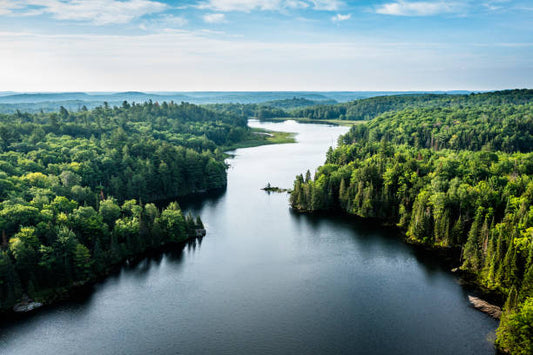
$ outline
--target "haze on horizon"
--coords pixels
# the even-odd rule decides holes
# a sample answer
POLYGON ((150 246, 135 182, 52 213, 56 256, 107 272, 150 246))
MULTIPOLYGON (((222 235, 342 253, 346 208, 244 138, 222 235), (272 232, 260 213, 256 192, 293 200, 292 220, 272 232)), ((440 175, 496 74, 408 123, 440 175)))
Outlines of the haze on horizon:
POLYGON ((303 91, 481 90, 533 87, 533 7, 529 1, 519 0, 450 1, 434 0, 421 1, 399 0, 368 1, 316 0, 194 0, 178 1, 156 0, 2 0, 0 6, 0 91, 192 91, 303 91))

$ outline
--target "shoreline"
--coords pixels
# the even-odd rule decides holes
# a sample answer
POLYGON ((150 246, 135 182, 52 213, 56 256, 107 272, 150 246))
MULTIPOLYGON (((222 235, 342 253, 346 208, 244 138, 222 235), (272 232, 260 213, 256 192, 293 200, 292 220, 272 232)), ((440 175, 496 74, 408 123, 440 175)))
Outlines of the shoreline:
POLYGON ((267 145, 280 144, 295 143, 297 142, 295 138, 296 134, 292 132, 273 131, 259 128, 250 127, 252 134, 256 135, 255 139, 248 139, 242 142, 228 146, 220 147, 223 152, 228 155, 228 151, 229 152, 239 149, 257 147, 267 145))
POLYGON ((94 286, 104 281, 111 276, 119 272, 123 267, 136 265, 151 256, 158 256, 164 253, 175 251, 177 247, 180 253, 190 243, 201 242, 206 234, 205 229, 204 234, 191 236, 181 241, 170 241, 156 248, 149 248, 138 254, 122 260, 120 262, 110 265, 102 274, 98 275, 93 278, 82 283, 79 282, 56 289, 48 289, 40 291, 50 295, 47 297, 31 299, 31 303, 40 303, 40 306, 24 311, 17 311, 13 309, 21 304, 20 302, 0 310, 0 314, 3 320, 16 320, 21 319, 35 315, 43 310, 51 308, 65 302, 71 301, 82 295, 86 296, 93 291, 94 286))
MULTIPOLYGON (((460 248, 454 247, 446 247, 417 243, 409 239, 406 235, 404 230, 394 224, 388 222, 377 218, 367 218, 348 213, 342 210, 320 211, 312 211, 300 210, 293 207, 289 207, 293 213, 304 215, 308 215, 328 217, 339 217, 371 224, 389 230, 401 239, 403 243, 420 252, 426 253, 432 256, 436 256, 437 261, 444 269, 448 273, 454 274, 459 285, 471 296, 479 298, 492 305, 502 308, 505 301, 506 296, 500 293, 496 290, 489 289, 478 282, 476 275, 460 269, 457 261, 460 256, 460 248)), ((464 300, 469 303, 467 296, 464 300)))
POLYGON ((261 122, 282 122, 291 120, 295 121, 299 123, 324 124, 329 125, 344 126, 351 127, 358 124, 363 124, 369 122, 368 120, 351 120, 329 119, 313 119, 302 117, 273 117, 271 118, 265 118, 261 119, 255 118, 261 122))

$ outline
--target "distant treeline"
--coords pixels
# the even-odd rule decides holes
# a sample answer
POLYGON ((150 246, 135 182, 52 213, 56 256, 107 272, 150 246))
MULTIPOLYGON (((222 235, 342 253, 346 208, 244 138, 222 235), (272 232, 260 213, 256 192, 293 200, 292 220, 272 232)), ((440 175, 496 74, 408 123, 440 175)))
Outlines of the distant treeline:
POLYGON ((291 117, 300 117, 312 119, 368 120, 372 119, 383 113, 391 111, 399 111, 406 108, 463 108, 467 106, 500 105, 512 104, 513 105, 525 104, 529 102, 533 99, 533 90, 526 89, 516 90, 496 91, 496 92, 462 95, 456 94, 419 94, 405 95, 383 96, 375 97, 344 103, 333 105, 326 105, 314 106, 290 111, 291 117))
MULTIPOLYGON (((473 275, 482 286, 508 296, 498 332, 497 344, 500 348, 518 354, 533 354, 533 115, 532 90, 514 90, 503 92, 458 96, 426 101, 427 97, 399 99, 397 104, 400 109, 380 115, 368 123, 354 126, 348 133, 339 139, 339 148, 328 150, 326 163, 312 177, 309 172, 296 178, 291 198, 293 208, 303 211, 341 210, 361 217, 378 218, 401 227, 410 241, 434 247, 453 247, 461 250, 461 260, 457 261, 461 269, 473 275), (406 100, 412 103, 407 107, 401 107, 406 100)), ((389 109, 397 98, 368 99, 373 102, 390 102, 389 109)))
POLYGON ((226 103, 206 106, 218 112, 236 115, 247 118, 252 117, 259 119, 282 118, 304 118, 314 120, 370 120, 386 112, 396 112, 408 108, 425 108, 429 109, 462 108, 486 106, 517 105, 529 103, 533 98, 533 90, 525 89, 517 89, 487 93, 457 94, 407 94, 401 95, 379 96, 342 103, 323 101, 316 101, 295 97, 291 99, 279 100, 253 104, 226 103))
POLYGON ((113 265, 150 248, 157 248, 167 243, 182 241, 195 234, 196 229, 203 228, 200 220, 184 216, 176 202, 161 210, 151 202, 171 199, 188 194, 226 186, 226 166, 220 148, 237 143, 252 136, 245 118, 215 112, 192 104, 159 103, 131 104, 125 102, 119 107, 102 106, 89 111, 85 107, 73 113, 62 107, 57 113, 49 113, 0 115, 0 310, 7 309, 20 300, 24 293, 37 300, 46 299, 59 292, 106 274, 113 265))
POLYGON ((236 115, 241 117, 250 118, 265 119, 281 117, 290 117, 293 111, 305 107, 314 107, 318 105, 331 105, 337 102, 333 100, 325 100, 317 101, 304 98, 293 97, 292 99, 274 100, 261 103, 248 104, 236 103, 229 103, 206 105, 207 108, 212 109, 220 113, 236 115))

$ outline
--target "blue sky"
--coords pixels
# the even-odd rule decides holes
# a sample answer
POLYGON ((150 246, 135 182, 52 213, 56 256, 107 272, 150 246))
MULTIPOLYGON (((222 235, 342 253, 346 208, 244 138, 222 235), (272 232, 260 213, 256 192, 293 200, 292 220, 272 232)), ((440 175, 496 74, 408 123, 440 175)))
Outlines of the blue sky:
POLYGON ((520 0, 436 1, 386 0, 382 1, 304 0, 193 0, 179 1, 145 0, 0 0, 0 91, 104 91, 137 90, 151 91, 240 90, 443 90, 461 89, 484 90, 533 86, 533 2, 520 0))

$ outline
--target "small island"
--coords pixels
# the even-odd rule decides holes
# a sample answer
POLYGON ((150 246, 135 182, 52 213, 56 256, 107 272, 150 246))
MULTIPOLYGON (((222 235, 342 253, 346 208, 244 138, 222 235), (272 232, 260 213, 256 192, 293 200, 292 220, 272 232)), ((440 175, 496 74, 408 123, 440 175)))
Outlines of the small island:
POLYGON ((283 188, 273 186, 272 187, 270 183, 266 183, 268 184, 263 188, 260 190, 263 190, 270 193, 270 192, 285 193, 290 193, 291 191, 291 190, 283 188))

